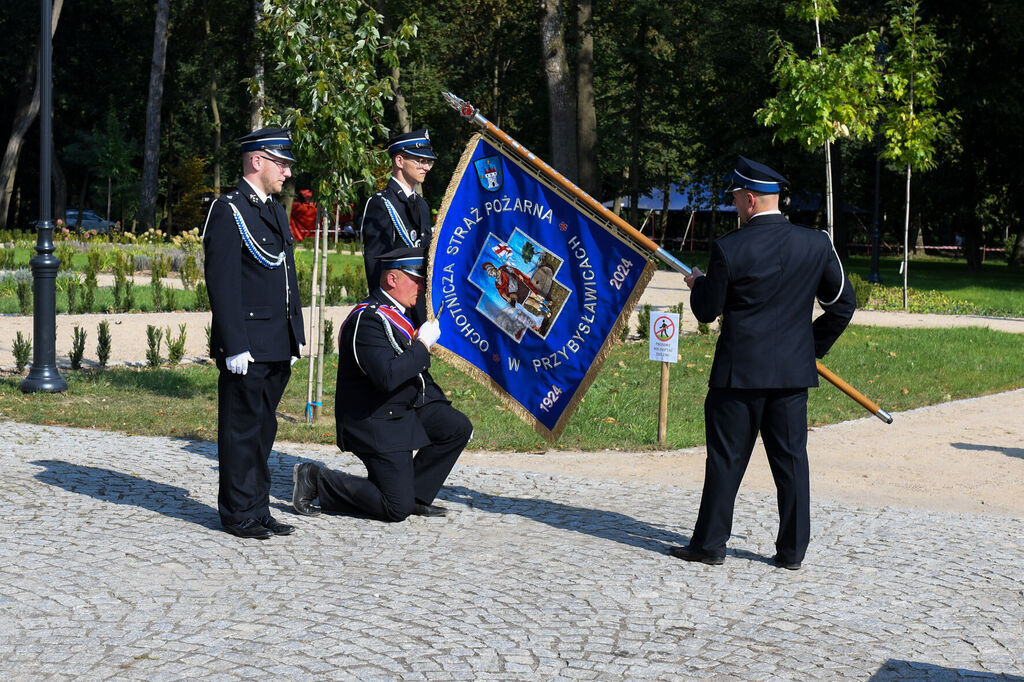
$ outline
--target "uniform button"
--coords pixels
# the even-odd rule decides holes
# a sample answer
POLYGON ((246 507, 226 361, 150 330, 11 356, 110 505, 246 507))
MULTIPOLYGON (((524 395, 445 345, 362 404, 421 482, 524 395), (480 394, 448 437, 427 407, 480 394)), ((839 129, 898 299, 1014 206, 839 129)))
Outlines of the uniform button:
POLYGON ((253 312, 250 312, 249 315, 251 317, 253 317, 253 312))

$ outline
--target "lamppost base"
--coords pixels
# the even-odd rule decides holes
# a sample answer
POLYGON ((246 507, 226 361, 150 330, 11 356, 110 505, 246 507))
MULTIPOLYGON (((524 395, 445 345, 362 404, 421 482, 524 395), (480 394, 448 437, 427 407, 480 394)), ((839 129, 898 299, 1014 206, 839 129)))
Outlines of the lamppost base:
POLYGON ((40 367, 37 369, 34 365, 27 376, 20 384, 20 390, 25 393, 47 392, 51 393, 64 392, 68 390, 68 383, 60 376, 55 367, 40 367))

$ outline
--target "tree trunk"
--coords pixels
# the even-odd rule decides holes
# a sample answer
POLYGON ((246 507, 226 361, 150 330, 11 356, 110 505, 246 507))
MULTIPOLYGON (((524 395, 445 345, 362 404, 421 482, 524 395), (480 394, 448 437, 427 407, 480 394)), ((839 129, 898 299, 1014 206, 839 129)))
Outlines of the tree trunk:
POLYGON ((576 127, 576 98, 567 60, 563 23, 564 19, 559 0, 540 0, 541 17, 540 24, 542 55, 547 84, 551 146, 550 165, 574 182, 577 178, 576 127))
MULTIPOLYGON (((220 162, 221 135, 222 129, 218 106, 217 93, 216 68, 212 68, 210 76, 210 102, 213 121, 213 188, 215 196, 219 196, 222 184, 220 162)), ((211 31, 208 8, 205 14, 205 31, 208 44, 211 36, 211 31)))
POLYGON ((594 198, 599 198, 601 187, 597 155, 597 129, 593 73, 594 59, 593 54, 594 44, 592 18, 592 0, 577 0, 577 21, 580 37, 580 44, 576 59, 577 93, 577 135, 579 159, 579 186, 594 198))
POLYGON ((1018 220, 1015 233, 1015 244, 1008 262, 1009 267, 1014 268, 1021 267, 1024 263, 1024 221, 1018 220))
POLYGON ((146 112, 144 151, 139 210, 140 228, 144 231, 155 227, 160 145, 160 120, 168 34, 169 0, 158 0, 154 32, 153 52, 146 112))
POLYGON ((264 60, 265 54, 262 46, 263 42, 259 37, 259 23, 262 17, 261 9, 263 0, 253 0, 253 20, 254 40, 256 44, 260 45, 254 60, 253 79, 256 89, 250 102, 250 130, 254 131, 263 127, 262 118, 262 112, 265 102, 264 60))
MULTIPOLYGON (((20 152, 25 136, 38 115, 40 107, 40 87, 38 75, 39 50, 37 45, 28 61, 20 90, 19 97, 10 137, 0 167, 0 229, 6 229, 8 214, 20 152)), ((64 0, 53 0, 51 30, 51 37, 54 35, 64 0)))
MULTIPOLYGON (((401 88, 400 71, 400 66, 396 63, 390 70, 390 74, 393 81, 394 95, 394 108, 398 127, 403 133, 411 131, 411 123, 404 94, 401 88)), ((390 35, 392 27, 387 9, 385 0, 377 0, 376 10, 383 18, 382 29, 386 35, 390 35)))
MULTIPOLYGON (((629 222, 634 226, 638 225, 639 217, 639 190, 641 173, 640 168, 640 140, 642 132, 643 108, 644 99, 642 95, 645 84, 644 60, 639 59, 635 67, 633 88, 634 94, 633 110, 631 114, 631 138, 630 171, 629 175, 631 203, 629 222)), ((637 31, 637 45, 643 41, 647 32, 646 22, 642 22, 637 31)))

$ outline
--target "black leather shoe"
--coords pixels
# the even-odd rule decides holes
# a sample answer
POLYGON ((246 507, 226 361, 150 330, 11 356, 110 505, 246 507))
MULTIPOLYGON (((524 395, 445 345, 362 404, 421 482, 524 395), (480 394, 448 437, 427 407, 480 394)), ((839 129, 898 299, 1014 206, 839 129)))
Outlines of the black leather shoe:
POLYGON ((718 556, 710 555, 699 550, 692 548, 689 545, 684 547, 676 547, 670 548, 670 554, 677 558, 692 562, 699 562, 710 565, 720 565, 724 563, 724 556, 718 556))
POLYGON ((798 570, 801 568, 802 562, 798 561, 794 562, 788 562, 781 559, 778 554, 773 557, 774 566, 782 568, 789 570, 798 570))
POLYGON ((225 531, 236 536, 249 539, 265 539, 269 538, 273 535, 272 531, 265 527, 255 519, 247 519, 237 524, 224 524, 225 531))
POLYGON ((321 512, 321 508, 312 502, 318 495, 318 485, 319 465, 311 462, 297 463, 293 468, 293 490, 292 507, 300 514, 310 516, 318 516, 321 512))
POLYGON ((446 516, 448 510, 443 507, 435 505, 416 503, 413 508, 412 515, 420 516, 437 517, 446 516))
POLYGON ((291 525, 281 523, 269 515, 259 519, 260 524, 270 531, 274 535, 288 535, 294 532, 297 529, 291 525))

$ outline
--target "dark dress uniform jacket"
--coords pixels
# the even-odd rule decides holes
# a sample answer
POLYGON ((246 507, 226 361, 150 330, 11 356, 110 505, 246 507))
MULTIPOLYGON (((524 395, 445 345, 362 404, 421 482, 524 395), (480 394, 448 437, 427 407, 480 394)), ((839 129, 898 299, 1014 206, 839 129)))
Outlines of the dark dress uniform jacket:
POLYGON ((305 343, 300 299, 293 254, 293 242, 286 214, 281 204, 272 198, 266 203, 262 202, 245 180, 240 180, 235 190, 219 198, 211 209, 204 239, 206 277, 212 313, 211 356, 221 360, 248 350, 256 362, 286 361, 299 355, 299 346, 305 343), (265 251, 276 256, 282 251, 286 252, 285 264, 275 269, 267 268, 256 260, 243 242, 229 203, 237 208, 254 241, 265 251))
POLYGON ((394 304, 378 288, 364 302, 370 306, 354 313, 345 323, 339 336, 339 365, 336 389, 335 413, 338 445, 342 449, 358 453, 411 451, 429 445, 431 441, 417 417, 416 408, 432 402, 449 402, 429 374, 430 354, 423 344, 406 338, 398 329, 391 329, 396 348, 385 329, 385 322, 374 310, 376 306, 385 305, 394 308, 394 304))
POLYGON ((722 315, 722 325, 709 382, 711 388, 796 388, 818 386, 815 358, 822 358, 850 322, 856 305, 854 293, 826 233, 793 225, 780 213, 753 217, 746 226, 723 236, 714 243, 707 275, 694 283, 690 304, 697 319, 707 323, 722 315), (825 312, 811 323, 815 296, 825 312))
MULTIPOLYGON (((405 246, 423 247, 425 252, 429 252, 432 230, 429 206, 425 200, 416 193, 406 196, 398 181, 393 176, 384 188, 370 197, 365 204, 361 226, 365 270, 369 289, 373 291, 379 285, 381 273, 379 262, 380 257, 391 250, 405 246), (385 200, 393 207, 402 227, 397 226, 385 204, 385 200)), ((417 327, 426 321, 425 306, 425 297, 421 296, 409 316, 417 327)))

